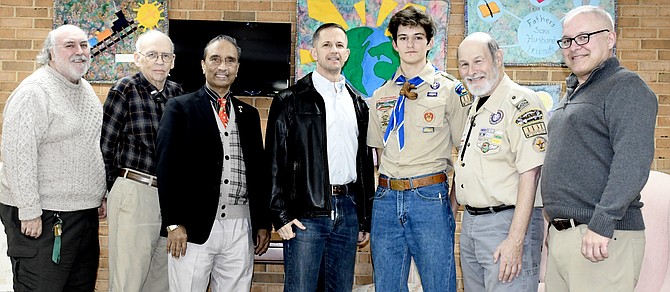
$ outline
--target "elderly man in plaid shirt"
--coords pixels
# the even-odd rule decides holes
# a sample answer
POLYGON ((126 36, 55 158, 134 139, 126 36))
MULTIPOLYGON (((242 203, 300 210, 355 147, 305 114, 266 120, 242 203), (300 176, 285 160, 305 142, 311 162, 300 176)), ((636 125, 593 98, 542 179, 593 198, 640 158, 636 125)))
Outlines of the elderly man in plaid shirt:
POLYGON ((168 36, 159 31, 153 30, 144 33, 138 38, 134 55, 135 64, 139 67, 139 73, 118 80, 112 87, 104 104, 104 115, 101 139, 101 147, 105 161, 108 195, 109 256, 109 291, 168 291, 166 238, 160 236, 161 221, 157 187, 155 146, 158 126, 167 99, 183 94, 181 86, 174 82, 166 80, 169 72, 174 66, 174 45, 168 36))

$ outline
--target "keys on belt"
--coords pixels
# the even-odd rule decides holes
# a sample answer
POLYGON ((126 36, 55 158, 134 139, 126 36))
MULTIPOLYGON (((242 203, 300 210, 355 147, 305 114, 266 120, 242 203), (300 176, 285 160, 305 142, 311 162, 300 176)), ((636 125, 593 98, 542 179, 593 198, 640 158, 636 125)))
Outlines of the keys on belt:
POLYGON ((549 222, 549 223, 555 227, 558 231, 560 231, 576 227, 577 226, 584 224, 585 223, 578 222, 573 219, 554 219, 549 222))
POLYGON ((122 177, 153 187, 157 188, 157 178, 154 176, 146 174, 140 172, 125 168, 121 169, 120 168, 119 176, 122 177))
POLYGON ((479 208, 473 207, 466 205, 465 208, 468 212, 470 214, 476 216, 476 215, 480 215, 496 213, 506 210, 515 208, 515 205, 503 205, 487 207, 479 208))

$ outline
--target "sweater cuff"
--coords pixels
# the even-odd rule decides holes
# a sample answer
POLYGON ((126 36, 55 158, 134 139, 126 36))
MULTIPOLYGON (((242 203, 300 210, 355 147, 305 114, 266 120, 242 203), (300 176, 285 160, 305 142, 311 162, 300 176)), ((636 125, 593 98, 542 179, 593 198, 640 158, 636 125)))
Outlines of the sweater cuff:
POLYGON ((18 210, 18 214, 19 220, 31 220, 39 217, 43 214, 42 213, 41 205, 37 205, 28 207, 21 208, 17 208, 18 210))
POLYGON ((608 238, 612 238, 617 222, 617 220, 612 219, 605 216, 600 213, 595 212, 592 217, 588 224, 588 228, 592 231, 600 235, 608 238))

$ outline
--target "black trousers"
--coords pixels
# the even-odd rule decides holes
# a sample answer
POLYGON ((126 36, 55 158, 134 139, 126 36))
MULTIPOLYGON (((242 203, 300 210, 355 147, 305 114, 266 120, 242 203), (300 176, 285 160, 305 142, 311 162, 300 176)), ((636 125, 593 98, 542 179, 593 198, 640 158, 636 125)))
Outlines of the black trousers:
POLYGON ((100 248, 98 238, 99 221, 96 209, 91 209, 68 212, 58 212, 43 210, 42 221, 42 234, 37 238, 28 237, 21 233, 21 224, 18 218, 18 208, 6 205, 0 203, 0 218, 4 225, 7 236, 8 249, 7 253, 11 260, 13 272, 14 292, 53 292, 62 291, 67 292, 73 291, 94 292, 99 260, 100 248), (55 213, 58 213, 63 223, 63 232, 61 238, 61 259, 59 264, 55 264, 52 260, 52 254, 54 242, 53 226, 56 221, 55 213))

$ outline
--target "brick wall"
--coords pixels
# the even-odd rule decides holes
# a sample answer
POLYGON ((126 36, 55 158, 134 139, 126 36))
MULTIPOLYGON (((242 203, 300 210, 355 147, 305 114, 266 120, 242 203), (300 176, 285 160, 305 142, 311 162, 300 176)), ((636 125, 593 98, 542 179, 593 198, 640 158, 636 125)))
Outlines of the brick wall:
MULTIPOLYGON (((652 168, 670 174, 670 20, 670 2, 666 0, 618 0, 618 30, 617 55, 626 67, 639 73, 657 95, 659 102, 659 110, 656 132, 656 152, 652 168)), ((18 84, 35 69, 34 59, 48 31, 52 28, 53 0, 0 0, 0 108, 4 108, 7 97, 18 84)), ((294 33, 296 10, 294 1, 255 1, 235 0, 225 1, 178 0, 170 2, 169 17, 175 19, 244 21, 276 22, 293 23, 292 30, 294 33)), ((447 71, 457 76, 455 53, 458 45, 464 36, 464 0, 452 0, 449 26, 447 71)), ((562 82, 568 73, 567 68, 547 67, 507 67, 506 71, 512 79, 521 82, 562 82)), ((256 265, 253 291, 281 291, 283 267, 279 265, 256 265)), ((372 281, 369 249, 365 248, 357 255, 356 284, 366 284, 372 281)), ((100 230, 102 250, 98 287, 99 291, 107 291, 107 233, 106 222, 103 222, 100 230)), ((271 100, 267 98, 245 98, 244 100, 258 108, 262 119, 266 119, 271 100)), ((110 84, 100 84, 93 86, 102 101, 106 95, 110 84)), ((459 278, 460 290, 462 285, 459 278)))

